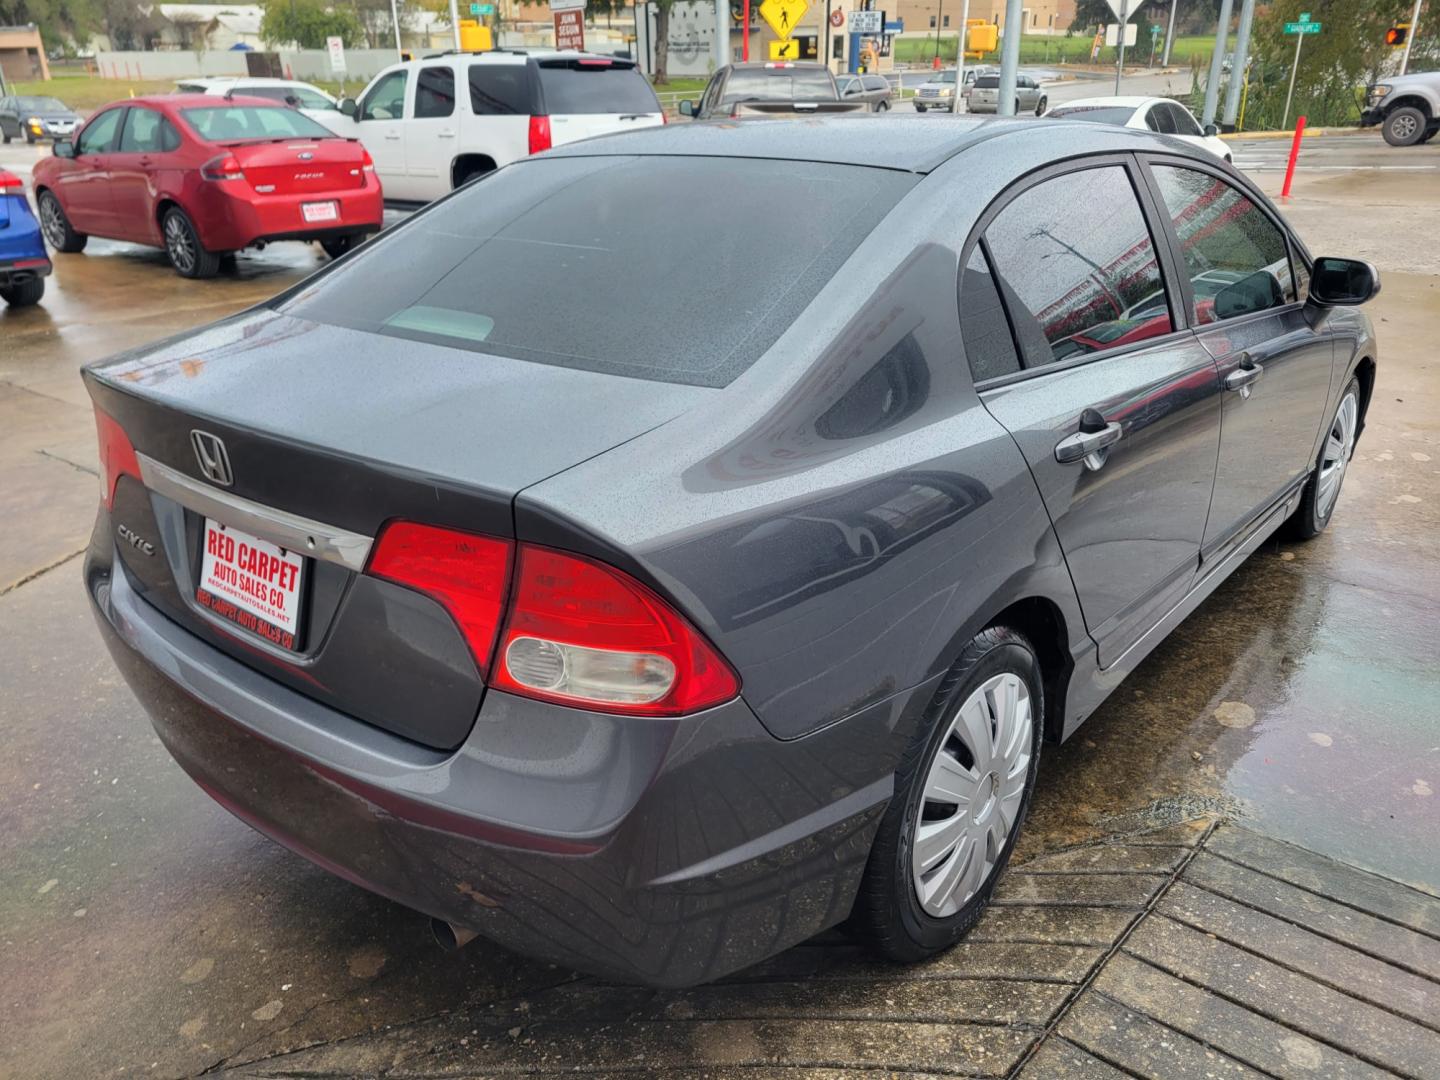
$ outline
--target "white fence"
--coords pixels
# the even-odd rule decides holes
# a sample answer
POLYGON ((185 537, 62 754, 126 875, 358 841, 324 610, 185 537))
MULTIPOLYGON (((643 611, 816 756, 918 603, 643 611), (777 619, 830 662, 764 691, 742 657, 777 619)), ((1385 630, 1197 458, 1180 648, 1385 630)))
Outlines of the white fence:
MULTIPOLYGON (((161 80, 194 76, 247 75, 246 53, 242 51, 165 51, 135 52, 100 52, 95 59, 98 72, 104 78, 161 80)), ((338 80, 343 77, 347 82, 366 82, 384 68, 397 61, 395 49, 347 49, 345 53, 345 73, 331 71, 328 50, 278 50, 284 72, 299 80, 338 80)))

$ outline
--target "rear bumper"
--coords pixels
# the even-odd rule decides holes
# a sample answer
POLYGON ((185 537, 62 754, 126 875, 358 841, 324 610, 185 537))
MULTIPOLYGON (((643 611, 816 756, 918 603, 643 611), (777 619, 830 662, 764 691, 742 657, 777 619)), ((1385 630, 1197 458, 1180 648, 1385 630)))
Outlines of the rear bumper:
POLYGON ((818 734, 786 742, 772 737, 741 700, 681 720, 637 720, 556 707, 490 691, 467 741, 453 753, 432 751, 343 715, 254 672, 175 625, 136 594, 115 559, 108 515, 102 510, 85 564, 85 580, 107 647, 175 760, 213 797, 247 823, 333 873, 420 911, 465 926, 532 957, 628 982, 674 987, 707 981, 758 961, 837 923, 848 914, 892 783, 898 712, 915 694, 898 695, 818 734))
POLYGON ((217 251, 238 250, 261 241, 286 240, 319 240, 338 235, 377 232, 382 228, 384 211, 380 182, 371 174, 366 174, 364 187, 302 195, 257 195, 246 181, 205 182, 196 192, 198 203, 192 215, 206 250, 217 251), (337 204, 338 219, 310 224, 304 219, 303 204, 330 202, 337 204))
POLYGON ((29 256, 10 259, 0 254, 0 287, 6 287, 24 282, 39 277, 51 275, 53 267, 47 256, 29 256))

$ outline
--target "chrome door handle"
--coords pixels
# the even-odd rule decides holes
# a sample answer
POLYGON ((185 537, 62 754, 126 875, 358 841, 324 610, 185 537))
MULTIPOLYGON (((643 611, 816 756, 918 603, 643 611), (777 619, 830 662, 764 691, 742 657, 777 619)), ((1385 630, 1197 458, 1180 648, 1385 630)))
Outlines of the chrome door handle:
POLYGON ((1247 355, 1242 357, 1239 366, 1228 374, 1225 379, 1225 386, 1227 390, 1236 391, 1240 393, 1242 397, 1248 398, 1251 386, 1263 376, 1264 368, 1247 355))
POLYGON ((455 137, 455 132, 452 130, 446 129, 437 132, 437 137, 444 139, 450 139, 455 137))
POLYGON ((1100 452, 1116 443, 1122 438, 1123 430, 1119 422, 1109 422, 1102 429, 1091 431, 1082 430, 1058 442, 1054 451, 1056 460, 1061 463, 1070 463, 1084 458, 1087 467, 1093 470, 1102 467, 1106 457, 1100 452))
POLYGON ((399 140, 401 137, 400 133, 396 132, 387 132, 384 136, 385 139, 390 140, 399 140))

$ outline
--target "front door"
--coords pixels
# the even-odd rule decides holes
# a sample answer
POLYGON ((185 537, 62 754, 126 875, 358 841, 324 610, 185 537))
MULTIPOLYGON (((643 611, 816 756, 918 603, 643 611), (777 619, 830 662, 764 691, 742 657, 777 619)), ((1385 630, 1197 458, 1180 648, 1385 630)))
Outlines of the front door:
POLYGON ((1217 361, 1224 392, 1221 447, 1214 496, 1204 539, 1206 556, 1219 555, 1244 533, 1244 528, 1302 480, 1313 465, 1332 378, 1334 343, 1321 322, 1312 328, 1296 278, 1305 273, 1297 251, 1294 266, 1284 230, 1264 209, 1216 170, 1193 164, 1168 163, 1157 159, 1149 162, 1157 193, 1175 230, 1184 263, 1182 289, 1201 343, 1217 361))
POLYGON ((117 237, 143 243, 158 244, 161 239, 157 217, 154 183, 156 171, 164 166, 169 155, 179 144, 178 135, 161 114, 153 109, 136 105, 128 109, 116 150, 111 155, 111 198, 115 216, 115 233, 117 237))
POLYGON ((414 86, 413 101, 403 128, 407 182, 408 198, 436 199, 446 194, 452 189, 451 164, 457 154, 459 120, 454 69, 449 61, 419 68, 414 86))
POLYGON ((62 207, 76 232, 106 236, 113 235, 114 214, 110 189, 110 174, 111 154, 118 136, 124 109, 117 106, 99 113, 88 122, 75 140, 75 153, 59 180, 63 190, 58 193, 62 207))
POLYGON ((407 77, 407 69, 397 68, 382 75, 372 85, 358 104, 356 119, 361 141, 370 154, 385 197, 389 199, 410 199, 415 197, 408 194, 403 135, 407 77))
POLYGON ((1101 665, 1108 667, 1183 597, 1195 578, 1214 479, 1220 434, 1220 389, 1216 365, 1185 325, 1162 275, 1169 248, 1159 256, 1142 207, 1143 177, 1133 160, 1114 156, 1056 170, 1023 188, 992 217, 966 267, 961 300, 966 352, 986 407, 1011 433, 1029 465, 1062 546, 1101 665), (1012 335, 993 332, 997 322, 982 312, 1003 309, 1012 335))

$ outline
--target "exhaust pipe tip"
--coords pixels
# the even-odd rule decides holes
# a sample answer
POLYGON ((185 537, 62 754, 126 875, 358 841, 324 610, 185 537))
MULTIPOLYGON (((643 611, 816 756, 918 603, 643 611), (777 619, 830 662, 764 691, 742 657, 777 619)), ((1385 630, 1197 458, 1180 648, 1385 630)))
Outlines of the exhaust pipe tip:
POLYGON ((444 951, 453 952, 461 948, 473 940, 478 935, 475 931, 462 927, 457 926, 439 918, 431 918, 431 931, 435 940, 444 951))

